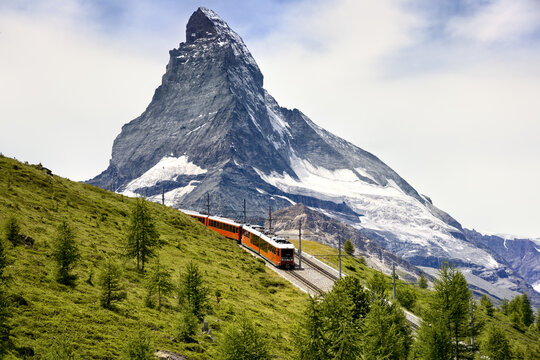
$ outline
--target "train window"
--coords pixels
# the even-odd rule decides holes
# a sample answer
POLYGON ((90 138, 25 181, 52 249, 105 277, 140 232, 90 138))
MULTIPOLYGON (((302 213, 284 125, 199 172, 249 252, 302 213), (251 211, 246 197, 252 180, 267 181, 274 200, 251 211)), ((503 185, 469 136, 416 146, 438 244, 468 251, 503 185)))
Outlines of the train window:
POLYGON ((252 236, 251 243, 256 246, 258 247, 259 245, 259 240, 260 238, 256 235, 252 234, 252 236))
POLYGON ((261 241, 261 245, 260 247, 261 251, 266 252, 268 251, 268 244, 265 240, 261 241))
POLYGON ((274 246, 270 245, 269 246, 269 251, 273 253, 274 254, 276 254, 276 248, 274 246))
POLYGON ((293 250, 291 249, 282 249, 282 257, 288 258, 292 258, 293 256, 293 250))

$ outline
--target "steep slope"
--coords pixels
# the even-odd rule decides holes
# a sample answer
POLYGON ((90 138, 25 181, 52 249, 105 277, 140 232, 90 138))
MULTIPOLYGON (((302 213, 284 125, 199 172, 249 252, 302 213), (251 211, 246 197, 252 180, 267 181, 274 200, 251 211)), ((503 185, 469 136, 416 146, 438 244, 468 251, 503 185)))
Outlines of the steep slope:
MULTIPOLYGON (((12 339, 19 354, 17 358, 54 359, 45 356, 52 347, 67 343, 81 359, 118 359, 128 339, 139 329, 143 329, 149 334, 153 348, 172 351, 185 355, 190 359, 209 359, 216 345, 209 337, 197 336, 195 343, 178 341, 178 326, 180 319, 176 292, 169 296, 161 311, 144 306, 146 276, 136 272, 134 261, 122 257, 129 215, 135 200, 88 185, 70 181, 51 174, 41 166, 31 166, 0 156, 0 225, 2 229, 8 216, 16 217, 21 229, 21 233, 35 240, 24 245, 6 246, 10 263, 6 271, 10 278, 8 285, 13 298, 12 339), (55 282, 55 266, 51 255, 57 226, 63 219, 73 227, 81 258, 73 270, 77 278, 73 288, 55 282), (105 310, 99 305, 100 290, 98 285, 99 271, 109 255, 115 258, 122 264, 123 274, 121 282, 127 291, 127 299, 119 304, 116 311, 105 310)), ((173 283, 177 285, 179 275, 190 261, 198 266, 209 289, 209 303, 211 310, 206 317, 215 339, 219 339, 223 327, 237 315, 247 316, 255 320, 275 345, 271 352, 282 359, 293 350, 290 332, 303 309, 305 296, 232 241, 219 236, 177 210, 161 205, 149 203, 149 208, 161 236, 162 246, 158 252, 161 265, 171 273, 173 283), (222 293, 219 300, 214 294, 218 289, 222 293)), ((152 269, 156 259, 149 261, 148 269, 152 269)), ((0 241, 5 241, 2 230, 0 241)))
MULTIPOLYGON (((240 37, 215 12, 201 7, 191 17, 186 27, 186 41, 170 52, 170 59, 161 83, 145 113, 124 126, 114 143, 109 168, 88 183, 129 195, 143 195, 154 201, 161 201, 163 191, 165 203, 174 207, 205 210, 208 195, 212 212, 240 219, 242 201, 247 198, 249 211, 261 220, 269 205, 279 209, 296 203, 304 203, 363 231, 387 249, 417 266, 437 267, 444 259, 466 268, 481 282, 494 283, 505 266, 496 261, 492 254, 467 240, 460 224, 449 215, 434 206, 429 198, 420 194, 394 171, 375 156, 319 127, 300 111, 282 108, 263 87, 263 75, 240 37)), ((505 290, 516 291, 522 286, 504 279, 505 290)))

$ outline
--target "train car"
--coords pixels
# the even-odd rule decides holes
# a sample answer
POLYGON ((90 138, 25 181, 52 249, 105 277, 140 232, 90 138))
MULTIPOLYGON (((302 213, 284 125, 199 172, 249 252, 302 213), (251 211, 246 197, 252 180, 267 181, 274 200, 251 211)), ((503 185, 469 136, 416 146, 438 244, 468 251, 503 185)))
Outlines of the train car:
POLYGON ((278 267, 290 268, 294 268, 294 245, 282 237, 270 236, 249 226, 244 226, 243 229, 241 243, 253 251, 256 252, 271 262, 278 267))
POLYGON ((189 216, 194 218, 201 222, 203 225, 208 226, 208 215, 206 215, 193 211, 181 209, 180 211, 184 213, 189 216))
POLYGON ((230 219, 214 216, 210 216, 196 212, 187 210, 180 210, 199 221, 210 229, 219 233, 226 237, 234 240, 263 257, 278 267, 289 268, 294 268, 294 246, 288 241, 281 237, 268 235, 263 232, 261 227, 256 225, 252 226, 239 224, 230 219))
POLYGON ((209 216, 208 221, 207 227, 221 234, 226 237, 234 240, 240 243, 242 234, 242 224, 237 223, 229 219, 219 217, 209 216))

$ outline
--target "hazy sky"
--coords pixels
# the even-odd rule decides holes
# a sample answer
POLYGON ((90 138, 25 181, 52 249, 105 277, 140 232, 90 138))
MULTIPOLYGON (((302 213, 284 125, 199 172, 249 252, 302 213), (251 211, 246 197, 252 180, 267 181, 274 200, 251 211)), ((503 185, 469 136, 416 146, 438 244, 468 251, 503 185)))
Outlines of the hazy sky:
POLYGON ((108 1, 70 0, 1 0, 0 11, 0 152, 23 161, 41 162, 56 173, 77 181, 90 178, 107 168, 113 141, 124 124, 141 114, 148 105, 168 62, 168 51, 185 39, 185 23, 199 5, 214 9, 245 39, 265 77, 265 86, 283 107, 299 108, 316 123, 381 158, 420 192, 430 196, 436 205, 452 215, 465 226, 479 231, 540 237, 540 0, 314 0, 210 1, 154 0, 108 1))

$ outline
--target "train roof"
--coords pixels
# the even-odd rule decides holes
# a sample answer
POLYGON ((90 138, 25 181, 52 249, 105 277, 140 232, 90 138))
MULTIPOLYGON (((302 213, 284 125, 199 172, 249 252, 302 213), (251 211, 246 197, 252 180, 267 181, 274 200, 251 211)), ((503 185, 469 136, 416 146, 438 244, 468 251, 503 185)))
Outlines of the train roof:
POLYGON ((209 219, 215 220, 221 222, 236 226, 242 226, 242 224, 236 222, 230 219, 217 216, 210 216, 209 219))
POLYGON ((182 209, 180 209, 178 210, 188 215, 204 217, 208 217, 208 215, 204 214, 194 211, 182 209))
POLYGON ((294 245, 287 240, 281 237, 275 236, 270 236, 262 232, 255 229, 250 226, 247 225, 243 228, 254 234, 262 238, 273 246, 277 248, 288 249, 295 249, 294 245))

